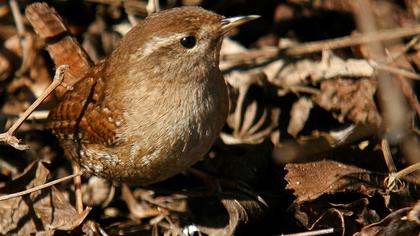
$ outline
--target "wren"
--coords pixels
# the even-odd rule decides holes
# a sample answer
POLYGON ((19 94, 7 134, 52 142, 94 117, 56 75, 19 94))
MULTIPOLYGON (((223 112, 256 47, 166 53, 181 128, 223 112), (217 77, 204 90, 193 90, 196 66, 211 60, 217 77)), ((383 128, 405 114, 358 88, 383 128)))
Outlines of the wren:
POLYGON ((155 13, 145 19, 132 29, 124 36, 119 45, 107 58, 99 62, 74 85, 72 90, 67 91, 57 105, 50 111, 48 127, 58 138, 67 156, 91 173, 110 180, 129 182, 137 182, 145 185, 164 180, 186 169, 201 159, 209 150, 224 125, 228 112, 229 103, 226 85, 219 67, 219 54, 224 35, 231 29, 258 17, 248 16, 228 18, 198 7, 181 7, 155 13))

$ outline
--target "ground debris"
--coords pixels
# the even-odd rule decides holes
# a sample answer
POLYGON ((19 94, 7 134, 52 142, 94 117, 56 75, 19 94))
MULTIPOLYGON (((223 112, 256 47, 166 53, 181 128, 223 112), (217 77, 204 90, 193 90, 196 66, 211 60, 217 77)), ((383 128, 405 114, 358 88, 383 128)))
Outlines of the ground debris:
MULTIPOLYGON (((229 90, 229 115, 220 137, 205 157, 191 169, 168 180, 150 186, 116 183, 93 176, 83 175, 81 187, 86 209, 78 214, 74 206, 74 184, 69 181, 32 193, 0 202, 0 235, 54 235, 61 234, 118 235, 285 235, 328 228, 341 235, 419 235, 419 195, 418 166, 420 105, 418 101, 420 76, 419 1, 375 0, 358 1, 344 0, 305 1, 301 0, 271 1, 205 1, 199 0, 165 1, 128 0, 122 1, 48 1, 58 14, 47 16, 63 18, 67 28, 60 25, 44 31, 65 30, 55 36, 48 34, 41 38, 32 29, 24 14, 28 1, 0 1, 0 127, 4 133, 42 93, 52 81, 55 68, 46 48, 65 37, 74 46, 81 45, 87 53, 74 62, 65 76, 81 74, 111 53, 131 27, 157 8, 162 10, 183 5, 198 5, 229 17, 252 14, 261 15, 259 19, 245 25, 225 37, 220 54, 220 67, 229 90), (392 82, 388 94, 382 82, 388 79, 392 82), (398 116, 397 129, 391 121, 398 116), (389 147, 384 150, 384 139, 389 147)), ((23 123, 14 135, 15 141, 27 144, 28 150, 22 151, 6 145, 0 145, 0 195, 6 195, 22 191, 71 174, 71 167, 55 137, 45 129, 49 110, 56 104, 60 91, 45 100, 23 123)), ((69 55, 62 49, 53 56, 66 62, 69 55)), ((71 84, 61 84, 61 92, 71 88, 71 84)))

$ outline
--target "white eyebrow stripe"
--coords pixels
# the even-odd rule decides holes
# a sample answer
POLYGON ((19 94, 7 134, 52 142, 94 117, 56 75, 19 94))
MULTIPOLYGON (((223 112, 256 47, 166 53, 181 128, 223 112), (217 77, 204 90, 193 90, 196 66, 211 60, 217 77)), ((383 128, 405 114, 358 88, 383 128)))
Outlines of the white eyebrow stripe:
POLYGON ((166 37, 160 37, 156 36, 152 38, 145 43, 141 49, 139 49, 136 56, 142 57, 146 57, 148 56, 158 49, 165 46, 172 44, 174 41, 186 36, 188 36, 184 33, 176 33, 166 37))

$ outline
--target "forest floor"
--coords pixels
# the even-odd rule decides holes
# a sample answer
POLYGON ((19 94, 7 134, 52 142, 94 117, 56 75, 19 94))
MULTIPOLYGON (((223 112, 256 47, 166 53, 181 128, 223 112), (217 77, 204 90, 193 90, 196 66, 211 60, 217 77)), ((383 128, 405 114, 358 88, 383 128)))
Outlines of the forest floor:
MULTIPOLYGON (((69 180, 22 196, 11 195, 73 174, 71 164, 65 157, 56 137, 45 128, 49 110, 58 102, 53 93, 12 133, 20 142, 5 135, 0 150, 0 197, 12 197, 0 202, 0 234, 39 235, 71 234, 116 235, 285 235, 394 235, 418 235, 420 231, 419 175, 420 161, 419 125, 420 107, 418 100, 420 73, 420 0, 329 0, 309 1, 305 0, 263 1, 239 0, 220 1, 190 0, 166 0, 159 3, 160 10, 186 5, 198 5, 226 16, 257 15, 261 17, 240 27, 224 41, 220 57, 220 66, 230 91, 230 112, 224 129, 206 157, 191 169, 160 183, 149 186, 115 183, 89 175, 83 176, 81 186, 85 211, 76 212, 73 181, 69 180)), ((46 41, 37 36, 25 15, 25 8, 34 1, 0 1, 0 127, 5 133, 51 83, 57 68, 46 50, 46 41)), ((154 10, 153 1, 88 0, 84 1, 47 1, 59 13, 92 60, 96 62, 110 54, 127 31, 154 10)))

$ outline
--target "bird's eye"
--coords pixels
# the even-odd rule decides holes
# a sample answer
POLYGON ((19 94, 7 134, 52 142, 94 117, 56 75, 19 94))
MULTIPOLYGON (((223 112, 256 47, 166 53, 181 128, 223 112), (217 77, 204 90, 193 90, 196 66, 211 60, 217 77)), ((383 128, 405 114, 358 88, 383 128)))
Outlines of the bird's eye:
POLYGON ((180 41, 180 42, 182 45, 184 47, 188 49, 193 48, 195 46, 196 42, 196 38, 193 36, 186 36, 188 37, 183 37, 180 41))

